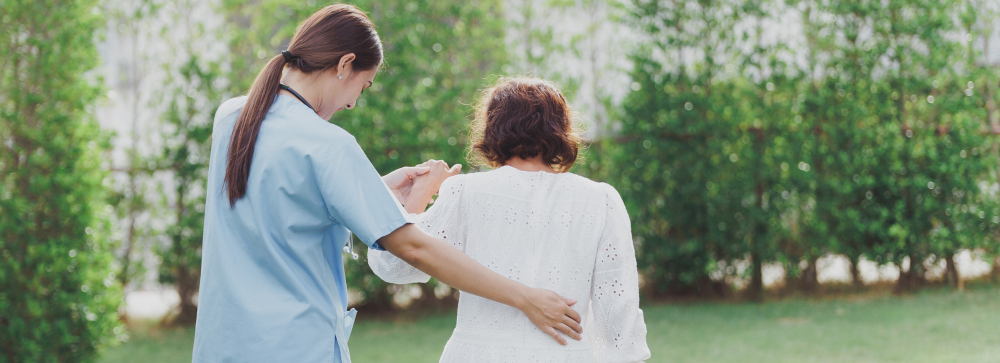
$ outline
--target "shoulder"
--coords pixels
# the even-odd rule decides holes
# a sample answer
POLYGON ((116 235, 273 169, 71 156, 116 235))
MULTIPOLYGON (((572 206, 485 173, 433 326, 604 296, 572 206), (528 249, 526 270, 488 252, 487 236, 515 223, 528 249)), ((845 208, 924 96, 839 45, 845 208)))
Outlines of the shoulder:
POLYGON ((578 193, 592 196, 596 199, 608 198, 610 200, 615 199, 622 200, 617 190, 609 184, 592 180, 586 177, 567 172, 561 174, 567 184, 578 193))
POLYGON ((338 126, 321 119, 313 114, 314 119, 307 122, 306 127, 296 130, 293 137, 296 141, 286 146, 307 157, 307 159, 314 160, 322 170, 331 171, 326 169, 371 164, 361 146, 353 135, 338 126))
POLYGON ((279 143, 281 147, 301 153, 318 156, 317 160, 321 160, 337 155, 344 157, 354 157, 363 156, 363 151, 354 136, 341 127, 321 118, 313 111, 301 103, 286 96, 279 95, 275 99, 265 118, 263 125, 268 132, 284 140, 279 143))
POLYGON ((306 120, 305 126, 297 130, 300 134, 301 139, 310 146, 325 151, 359 151, 362 150, 354 135, 340 127, 324 120, 313 114, 311 119, 306 120))
POLYGON ((442 182, 441 191, 448 190, 459 192, 463 190, 478 191, 486 191, 495 192, 499 182, 505 177, 502 173, 502 169, 491 169, 493 170, 477 171, 464 174, 460 174, 447 178, 443 184, 442 182))
POLYGON ((600 183, 596 183, 603 192, 608 201, 609 205, 614 204, 624 206, 624 202, 616 188, 607 183, 601 182, 600 183))
POLYGON ((357 145, 355 137, 341 127, 321 118, 313 111, 300 102, 284 95, 278 95, 272 105, 265 120, 270 119, 281 122, 288 122, 290 125, 275 125, 290 132, 298 133, 298 139, 305 142, 314 141, 324 145, 336 146, 344 144, 351 145, 357 145))
POLYGON ((622 199, 619 193, 615 187, 607 183, 603 182, 593 182, 596 189, 600 190, 603 194, 610 198, 617 199, 622 199))
POLYGON ((567 181, 573 185, 573 188, 582 194, 590 195, 594 201, 602 201, 606 203, 609 209, 615 209, 620 208, 624 210, 625 206, 622 197, 616 188, 608 183, 595 181, 585 177, 570 173, 565 173, 567 181))
POLYGON ((474 179, 476 174, 482 174, 480 173, 472 173, 468 174, 459 174, 448 178, 441 184, 438 195, 459 195, 465 188, 466 183, 474 179))
POLYGON ((215 116, 215 121, 216 123, 223 119, 231 116, 234 114, 238 115, 239 111, 243 108, 247 100, 247 96, 238 96, 230 99, 222 103, 216 111, 215 116))
POLYGON ((603 182, 599 183, 595 182, 603 193, 604 200, 606 204, 607 212, 610 216, 620 216, 617 218, 622 218, 625 220, 629 220, 628 211, 624 202, 619 192, 611 185, 603 182))

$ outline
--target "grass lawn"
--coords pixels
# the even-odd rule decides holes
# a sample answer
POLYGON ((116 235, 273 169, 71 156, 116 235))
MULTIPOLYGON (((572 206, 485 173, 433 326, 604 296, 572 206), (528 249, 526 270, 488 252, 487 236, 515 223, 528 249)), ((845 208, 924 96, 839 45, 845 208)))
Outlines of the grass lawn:
MULTIPOLYGON (((959 293, 944 289, 930 289, 912 296, 896 297, 889 296, 857 297, 817 300, 794 299, 761 304, 739 303, 710 303, 651 305, 643 306, 653 362, 1000 362, 1000 288, 992 286, 959 293)), ((454 324, 454 315, 433 315, 406 322, 377 321, 361 312, 350 342, 353 361, 361 362, 436 362, 454 324)), ((189 362, 194 330, 164 330, 136 328, 130 341, 105 352, 98 362, 189 362)))

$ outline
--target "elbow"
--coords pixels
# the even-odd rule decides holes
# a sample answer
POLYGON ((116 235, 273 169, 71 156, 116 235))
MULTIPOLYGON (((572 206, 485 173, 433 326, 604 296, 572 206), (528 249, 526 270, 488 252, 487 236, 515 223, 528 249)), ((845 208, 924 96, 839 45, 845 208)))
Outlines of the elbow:
POLYGON ((419 269, 427 262, 429 253, 427 246, 418 238, 407 238, 399 240, 397 244, 389 252, 408 264, 419 269))
POLYGON ((383 246, 393 255, 410 265, 422 271, 423 271, 423 266, 427 265, 432 257, 432 247, 433 239, 428 235, 414 225, 410 224, 399 229, 386 237, 383 246))
POLYGON ((404 246, 401 246, 400 251, 395 255, 408 264, 418 269, 422 270, 422 267, 427 263, 429 256, 426 246, 423 246, 418 243, 409 243, 404 246))

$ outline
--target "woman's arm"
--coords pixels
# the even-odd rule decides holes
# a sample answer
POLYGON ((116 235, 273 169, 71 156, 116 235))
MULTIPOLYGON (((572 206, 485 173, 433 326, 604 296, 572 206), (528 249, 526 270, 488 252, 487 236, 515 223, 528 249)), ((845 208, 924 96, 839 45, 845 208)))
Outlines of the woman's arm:
POLYGON ((423 212, 431 201, 432 196, 436 194, 443 180, 461 172, 462 164, 456 164, 448 169, 446 162, 439 160, 429 160, 414 167, 402 167, 382 177, 383 181, 397 199, 404 207, 406 211, 412 214, 418 214, 423 212))
MULTIPOLYGON (((467 228, 462 208, 462 196, 464 188, 464 183, 462 177, 451 177, 439 186, 439 196, 432 207, 425 212, 413 217, 417 226, 424 231, 449 243, 457 249, 463 252, 466 245, 465 240, 467 228)), ((391 253, 373 249, 369 249, 367 256, 368 265, 376 275, 386 282, 397 284, 416 283, 425 283, 429 280, 430 276, 408 264, 391 253)), ((424 183, 431 178, 427 176, 422 178, 413 189, 422 189, 424 183)))
POLYGON ((406 202, 414 184, 415 179, 420 176, 424 175, 430 171, 430 167, 426 165, 432 161, 428 161, 419 165, 412 167, 402 167, 382 177, 383 181, 393 194, 397 200, 402 203, 406 202))
POLYGON ((539 328, 565 346, 566 342, 556 331, 558 330, 579 341, 582 330, 579 314, 569 307, 576 301, 566 299, 551 291, 529 287, 504 277, 488 269, 449 244, 431 236, 412 224, 408 224, 378 240, 379 244, 392 253, 416 268, 446 284, 462 291, 505 304, 519 309, 539 328))
POLYGON ((430 160, 420 165, 426 167, 430 170, 423 175, 414 177, 412 186, 406 200, 402 201, 407 212, 414 214, 418 214, 423 213, 431 202, 433 196, 438 194, 439 189, 445 180, 450 177, 459 174, 462 168, 462 164, 456 164, 449 168, 446 162, 439 160, 430 160))
POLYGON ((646 328, 642 311, 639 306, 638 275, 629 218, 624 204, 617 191, 609 185, 605 184, 607 205, 606 214, 592 280, 591 297, 591 305, 596 326, 588 327, 590 334, 596 338, 600 362, 635 362, 651 358, 646 339, 646 328))

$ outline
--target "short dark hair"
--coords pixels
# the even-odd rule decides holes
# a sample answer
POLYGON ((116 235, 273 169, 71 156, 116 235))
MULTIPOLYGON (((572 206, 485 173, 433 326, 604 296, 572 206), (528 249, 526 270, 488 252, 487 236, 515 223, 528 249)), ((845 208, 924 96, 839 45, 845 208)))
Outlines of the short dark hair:
POLYGON ((572 110, 557 86, 548 80, 522 76, 501 78, 491 87, 484 91, 475 108, 475 117, 471 125, 469 158, 472 163, 496 168, 502 166, 515 156, 526 159, 538 156, 554 169, 561 172, 569 170, 577 160, 582 141, 576 129, 572 110))

